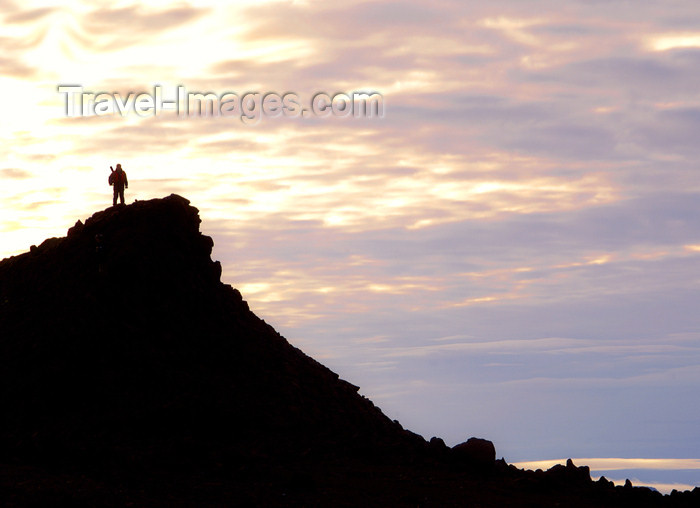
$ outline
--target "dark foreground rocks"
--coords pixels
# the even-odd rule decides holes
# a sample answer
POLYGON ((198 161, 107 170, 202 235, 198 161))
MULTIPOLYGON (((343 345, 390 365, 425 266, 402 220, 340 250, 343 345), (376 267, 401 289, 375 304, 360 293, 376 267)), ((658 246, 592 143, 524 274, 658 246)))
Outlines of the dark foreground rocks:
POLYGON ((53 238, 0 264, 0 506, 471 506, 475 507, 698 506, 700 491, 665 497, 651 490, 591 481, 587 468, 566 464, 544 472, 521 471, 497 459, 494 444, 476 437, 450 449, 437 437, 428 442, 388 418, 352 385, 297 349, 251 311, 238 291, 220 282, 221 266, 210 258, 213 241, 199 232, 199 214, 183 197, 173 196, 106 209, 70 229, 66 238, 53 238))

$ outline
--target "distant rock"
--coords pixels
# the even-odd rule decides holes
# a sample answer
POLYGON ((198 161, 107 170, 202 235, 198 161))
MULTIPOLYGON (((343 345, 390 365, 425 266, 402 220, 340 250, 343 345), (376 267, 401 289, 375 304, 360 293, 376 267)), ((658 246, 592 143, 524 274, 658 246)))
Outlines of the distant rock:
POLYGON ((452 454, 457 462, 478 470, 489 471, 493 468, 496 458, 496 452, 494 444, 490 441, 483 439, 473 437, 464 442, 457 445, 452 448, 452 454))

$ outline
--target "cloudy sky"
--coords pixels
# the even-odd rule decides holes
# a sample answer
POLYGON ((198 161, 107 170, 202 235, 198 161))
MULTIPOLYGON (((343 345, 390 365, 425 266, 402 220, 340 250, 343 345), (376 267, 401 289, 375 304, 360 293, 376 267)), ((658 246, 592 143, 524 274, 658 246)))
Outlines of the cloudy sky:
POLYGON ((109 166, 121 163, 129 175, 128 202, 180 193, 201 211, 203 231, 215 239, 214 257, 224 264, 223 280, 239 288, 254 310, 298 347, 355 384, 389 416, 427 438, 437 434, 452 446, 472 436, 490 438, 509 463, 573 458, 578 463, 590 462, 612 479, 630 477, 668 490, 670 484, 700 485, 700 200, 700 6, 693 0, 364 1, 174 2, 67 1, 57 8, 54 2, 0 0, 2 54, 0 58, 0 258, 20 253, 110 205, 109 166), (384 118, 263 116, 253 123, 236 116, 182 117, 173 112, 67 115, 62 84, 123 97, 160 89, 166 98, 174 98, 177 85, 201 93, 294 93, 305 108, 316 93, 376 92, 383 97, 384 118))

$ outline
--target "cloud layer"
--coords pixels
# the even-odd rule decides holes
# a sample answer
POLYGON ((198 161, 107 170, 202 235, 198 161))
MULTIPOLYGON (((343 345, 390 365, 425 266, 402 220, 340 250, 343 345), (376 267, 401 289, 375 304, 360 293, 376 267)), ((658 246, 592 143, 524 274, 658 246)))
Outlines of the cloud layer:
POLYGON ((2 257, 20 252, 109 204, 108 167, 120 161, 130 176, 129 200, 181 193, 201 210, 204 231, 215 238, 214 255, 223 262, 225 281, 239 287, 256 311, 297 345, 355 383, 389 414, 427 437, 440 434, 453 444, 476 434, 492 439, 508 460, 535 460, 554 456, 699 457, 700 442, 697 437, 700 358, 699 286, 700 224, 697 133, 699 129, 700 9, 691 1, 676 1, 671 15, 666 2, 474 2, 406 1, 186 3, 68 2, 59 7, 41 2, 2 2, 3 54, 0 63, 0 106, 11 121, 0 124, 0 224, 2 257), (374 90, 384 95, 386 114, 384 119, 264 119, 250 126, 235 118, 181 119, 172 114, 66 118, 59 84, 80 84, 87 90, 126 93, 185 85, 191 92, 295 92, 306 102, 315 94, 374 90))

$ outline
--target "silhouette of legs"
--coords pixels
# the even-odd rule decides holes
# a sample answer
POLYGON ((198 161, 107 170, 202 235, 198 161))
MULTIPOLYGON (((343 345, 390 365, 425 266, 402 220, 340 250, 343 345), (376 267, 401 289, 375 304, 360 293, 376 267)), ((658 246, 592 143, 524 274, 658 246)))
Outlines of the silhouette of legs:
POLYGON ((119 197, 121 204, 125 204, 124 193, 124 189, 119 189, 115 187, 114 189, 113 196, 113 206, 116 206, 117 202, 117 198, 119 197))

